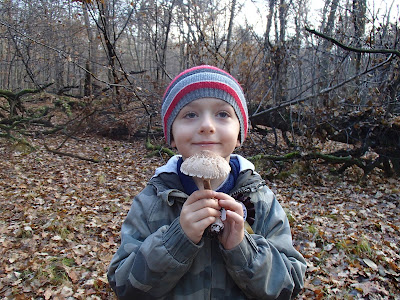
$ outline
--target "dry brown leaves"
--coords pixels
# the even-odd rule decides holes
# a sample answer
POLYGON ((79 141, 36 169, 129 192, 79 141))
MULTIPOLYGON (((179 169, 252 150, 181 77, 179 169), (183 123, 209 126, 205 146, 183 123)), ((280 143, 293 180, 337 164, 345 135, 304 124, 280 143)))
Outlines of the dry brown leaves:
MULTIPOLYGON (((120 226, 130 206, 132 196, 142 189, 157 167, 164 163, 161 157, 147 158, 143 140, 130 143, 94 137, 81 137, 81 140, 69 140, 61 150, 103 161, 96 163, 51 154, 39 146, 39 150, 33 153, 24 153, 23 147, 13 147, 5 141, 0 141, 0 265, 0 297, 7 299, 115 299, 107 283, 106 272, 110 259, 118 246, 120 226)), ((399 204, 400 200, 399 179, 384 179, 379 173, 368 176, 368 182, 362 185, 356 182, 358 175, 350 172, 341 177, 331 176, 322 166, 312 174, 291 174, 287 180, 269 183, 286 210, 291 223, 295 245, 307 259, 308 267, 305 288, 299 299, 399 299, 400 254, 399 249, 399 204)), ((47 141, 50 147, 55 147, 61 140, 47 141)))
MULTIPOLYGON (((141 190, 156 168, 163 161, 159 158, 145 158, 144 142, 126 143, 98 138, 83 138, 78 141, 71 140, 61 150, 109 162, 92 163, 72 158, 57 156, 41 150, 25 155, 20 147, 16 150, 2 140, 0 146, 0 212, 0 296, 12 299, 113 299, 106 277, 106 270, 119 241, 119 234, 121 223, 130 207, 131 196, 141 190)), ((54 142, 48 145, 55 147, 61 141, 54 142)))
POLYGON ((306 258, 308 266, 305 289, 299 299, 400 299, 400 254, 399 250, 400 240, 400 200, 399 179, 384 178, 375 174, 368 176, 368 182, 361 184, 354 182, 360 175, 357 170, 353 169, 341 177, 332 176, 326 171, 319 170, 312 175, 306 176, 291 175, 290 179, 283 182, 274 182, 274 189, 278 198, 287 212, 291 225, 295 244, 298 249, 306 258))

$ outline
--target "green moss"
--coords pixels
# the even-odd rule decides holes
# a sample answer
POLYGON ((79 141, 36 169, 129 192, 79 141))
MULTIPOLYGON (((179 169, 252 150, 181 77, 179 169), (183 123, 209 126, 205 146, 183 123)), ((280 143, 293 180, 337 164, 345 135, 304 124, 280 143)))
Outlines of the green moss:
POLYGON ((290 225, 292 226, 295 221, 295 219, 292 215, 290 211, 288 209, 284 209, 290 225))

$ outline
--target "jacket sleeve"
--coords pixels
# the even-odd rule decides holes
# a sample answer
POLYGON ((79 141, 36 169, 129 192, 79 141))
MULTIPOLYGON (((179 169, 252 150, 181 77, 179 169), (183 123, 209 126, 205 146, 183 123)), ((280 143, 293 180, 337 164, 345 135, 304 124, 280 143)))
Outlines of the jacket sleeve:
POLYGON ((121 245, 111 261, 107 274, 109 282, 119 299, 151 299, 155 297, 161 297, 170 291, 191 266, 193 259, 203 244, 196 245, 187 238, 180 225, 179 218, 174 219, 171 224, 162 226, 153 232, 149 225, 149 218, 158 218, 150 213, 161 208, 156 205, 161 202, 151 190, 152 187, 147 186, 139 195, 134 198, 132 206, 122 226, 121 233, 121 245))
POLYGON ((256 193, 256 197, 252 196, 256 211, 256 220, 252 227, 255 233, 250 235, 246 231, 244 240, 236 247, 230 250, 222 250, 227 270, 236 283, 249 298, 266 299, 289 299, 293 298, 303 289, 306 266, 306 262, 299 252, 294 249, 289 224, 285 213, 283 209, 276 199, 273 193, 267 187, 263 187, 261 192, 256 193))

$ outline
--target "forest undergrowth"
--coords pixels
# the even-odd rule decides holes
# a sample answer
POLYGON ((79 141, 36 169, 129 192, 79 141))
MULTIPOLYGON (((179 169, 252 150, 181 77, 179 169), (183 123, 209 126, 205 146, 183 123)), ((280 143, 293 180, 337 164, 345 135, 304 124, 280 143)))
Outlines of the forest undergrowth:
MULTIPOLYGON (((95 136, 81 136, 77 139, 70 139, 64 144, 62 151, 94 159, 97 163, 50 153, 44 148, 40 140, 33 141, 38 150, 33 152, 22 144, 13 144, 5 140, 0 141, 0 298, 5 299, 115 299, 106 279, 106 271, 111 258, 118 246, 121 224, 129 209, 133 196, 142 189, 157 167, 165 163, 167 157, 161 155, 148 157, 143 139, 134 139, 128 142, 95 136)), ((256 164, 286 211, 290 222, 295 246, 306 258, 308 266, 304 290, 297 299, 400 299, 399 285, 400 281, 400 183, 398 178, 386 178, 377 169, 360 182, 362 172, 355 167, 348 169, 344 174, 334 175, 329 171, 330 166, 316 163, 308 164, 298 161, 288 165, 284 173, 274 173, 274 165, 256 164)), ((47 147, 54 148, 61 143, 62 137, 46 138, 47 147)))

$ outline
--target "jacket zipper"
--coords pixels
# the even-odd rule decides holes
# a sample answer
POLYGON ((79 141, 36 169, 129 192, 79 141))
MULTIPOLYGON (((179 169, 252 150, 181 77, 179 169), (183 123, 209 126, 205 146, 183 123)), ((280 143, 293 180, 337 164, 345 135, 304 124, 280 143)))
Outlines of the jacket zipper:
POLYGON ((257 189, 265 184, 264 180, 253 187, 252 186, 248 186, 240 188, 234 192, 229 195, 234 198, 234 196, 238 195, 239 194, 251 193, 252 191, 257 189))

